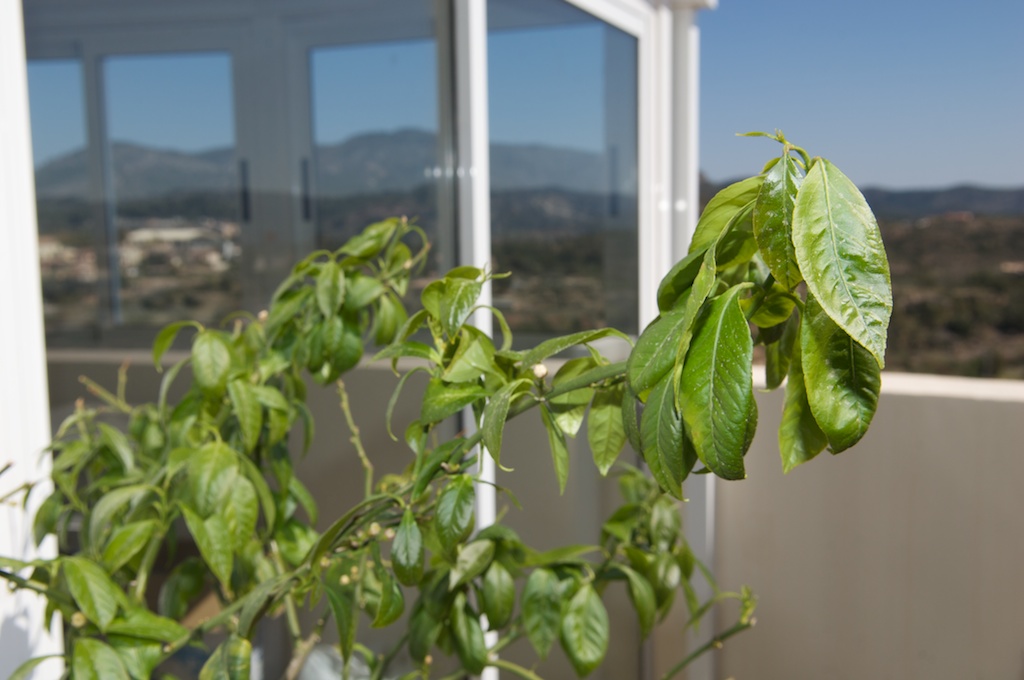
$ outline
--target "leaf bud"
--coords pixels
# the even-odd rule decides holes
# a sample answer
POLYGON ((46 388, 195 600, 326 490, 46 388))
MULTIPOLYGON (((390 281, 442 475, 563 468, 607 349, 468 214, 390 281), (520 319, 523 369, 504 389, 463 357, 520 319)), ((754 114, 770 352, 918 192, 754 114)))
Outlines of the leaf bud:
POLYGON ((265 323, 269 317, 268 311, 264 309, 259 312, 257 316, 258 322, 265 323))
POLYGON ((369 528, 369 536, 373 537, 377 536, 382 531, 381 525, 377 522, 372 522, 369 528))
POLYGON ((545 378, 548 374, 548 370, 546 366, 542 363, 538 363, 533 366, 532 370, 535 376, 539 379, 545 378))
POLYGON ((389 526, 384 533, 385 538, 390 541, 394 539, 396 535, 395 529, 389 526))
POLYGON ((340 584, 340 585, 345 586, 349 585, 351 582, 350 576, 346 575, 342 575, 339 580, 340 584))
POLYGON ((81 628, 85 626, 87 622, 85 615, 80 611, 76 611, 71 618, 71 625, 75 628, 81 628))

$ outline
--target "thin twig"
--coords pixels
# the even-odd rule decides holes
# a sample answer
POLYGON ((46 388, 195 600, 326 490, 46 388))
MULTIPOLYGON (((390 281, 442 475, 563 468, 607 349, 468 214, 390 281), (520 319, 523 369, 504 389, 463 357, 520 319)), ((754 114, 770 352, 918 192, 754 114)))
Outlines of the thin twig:
POLYGON ((704 653, 713 648, 720 649, 725 641, 731 637, 755 625, 756 620, 752 618, 748 621, 741 621, 737 623, 729 629, 713 638, 692 653, 671 669, 663 676, 661 680, 669 680, 675 676, 693 661, 704 653))
POLYGON ((343 381, 340 378, 337 382, 341 408, 348 426, 352 434, 350 441, 356 449, 363 467, 365 475, 364 494, 367 498, 372 495, 373 481, 373 466, 368 457, 362 443, 359 429, 355 422, 351 412, 348 395, 343 381))

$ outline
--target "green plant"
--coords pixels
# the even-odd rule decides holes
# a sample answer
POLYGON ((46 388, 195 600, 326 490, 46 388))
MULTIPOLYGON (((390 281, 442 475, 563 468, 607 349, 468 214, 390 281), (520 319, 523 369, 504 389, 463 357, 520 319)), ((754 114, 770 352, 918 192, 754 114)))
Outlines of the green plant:
POLYGON ((694 624, 722 598, 741 602, 738 621, 667 674, 672 678, 698 654, 751 625, 755 600, 751 592, 723 593, 688 549, 676 503, 687 475, 701 471, 740 480, 757 421, 751 367, 754 344, 764 345, 769 389, 788 379, 779 443, 786 471, 829 448, 837 454, 862 438, 876 409, 891 301, 887 262, 874 219, 856 187, 827 160, 811 157, 776 133, 784 151, 759 174, 726 188, 710 202, 699 221, 689 254, 668 273, 657 292, 661 315, 642 332, 626 363, 611 363, 589 344, 620 332, 608 328, 551 339, 527 351, 513 351, 511 333, 498 310, 491 310, 502 332, 497 342, 466 323, 491 272, 460 266, 424 289, 421 310, 408 317, 400 300, 428 248, 418 227, 398 218, 373 225, 335 252, 319 251, 302 260, 275 293, 267 314, 236 316, 229 331, 176 322, 157 335, 152 355, 157 366, 181 330, 193 328, 191 353, 166 371, 156 403, 134 406, 126 403, 123 378, 114 393, 86 381, 101 407, 83 405, 62 425, 52 446, 54 491, 35 516, 36 535, 58 534, 64 554, 30 563, 3 558, 0 574, 17 587, 40 592, 67 626, 67 667, 72 678, 147 678, 171 655, 217 628, 228 633, 203 669, 202 678, 248 678, 252 635, 262 617, 285 615, 295 653, 286 677, 294 678, 331 618, 337 627, 342 657, 364 656, 374 678, 383 678, 402 647, 419 666, 404 678, 430 678, 436 650, 456 660, 455 678, 493 665, 526 679, 537 674, 499 656, 508 643, 525 636, 542 659, 558 642, 581 677, 600 665, 610 640, 602 594, 617 582, 625 586, 646 635, 681 592, 694 624), (568 468, 567 438, 584 431, 602 475, 617 465, 624 504, 605 523, 598 544, 538 553, 500 523, 473 534, 476 456, 509 462, 502 445, 505 421, 535 408, 547 430, 556 478, 564 490, 568 468), (403 474, 377 477, 352 416, 342 374, 358 364, 369 339, 382 348, 375 358, 418 362, 400 378, 384 420, 390 432, 393 403, 410 375, 423 372, 428 380, 418 418, 403 430, 412 459, 403 474), (365 497, 320 532, 315 501, 293 472, 293 448, 309 448, 314 426, 305 402, 308 376, 321 385, 335 384, 363 468, 365 497), (394 626, 405 612, 408 627, 397 648, 378 655, 356 642, 361 617, 374 627, 394 626), (188 531, 201 556, 177 561, 158 594, 149 585, 155 565, 172 558, 179 534, 188 531), (190 607, 209 588, 221 601, 220 613, 190 629, 179 623, 190 607), (443 441, 438 426, 469 408, 472 427, 443 441), (643 456, 651 475, 617 461, 628 440, 643 456), (311 629, 302 629, 297 610, 325 601, 325 614, 311 629), (574 346, 587 350, 549 375, 544 361, 574 346), (193 376, 185 396, 173 403, 167 396, 186 366, 193 376), (706 577, 714 595, 701 603, 691 582, 706 577), (483 618, 498 640, 487 649, 483 618), (299 428, 304 446, 290 446, 299 428), (110 417, 128 420, 120 430, 110 417))

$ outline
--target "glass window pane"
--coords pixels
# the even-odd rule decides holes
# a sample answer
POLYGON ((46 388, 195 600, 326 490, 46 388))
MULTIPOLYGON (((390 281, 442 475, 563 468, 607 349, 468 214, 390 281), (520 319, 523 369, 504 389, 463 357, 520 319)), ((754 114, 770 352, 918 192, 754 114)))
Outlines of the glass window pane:
POLYGON ((495 305, 505 313, 512 327, 525 338, 610 326, 637 333, 637 126, 636 39, 558 0, 530 1, 528 9, 511 0, 490 0, 492 22, 489 38, 489 61, 493 255, 495 271, 512 273, 512 278, 494 281, 495 305))
POLYGON ((111 315, 116 323, 132 326, 156 327, 186 317, 212 324, 242 305, 239 272, 241 241, 230 56, 222 53, 196 54, 177 53, 148 56, 116 56, 104 61, 109 170, 113 193, 111 242, 117 243, 111 275, 111 315))
MULTIPOLYGON (((417 220, 437 246, 439 161, 436 40, 432 38, 322 47, 311 50, 310 61, 315 180, 315 217, 318 247, 335 249, 369 223, 401 214, 417 220)), ((410 302, 418 298, 418 291, 410 291, 410 302)))
POLYGON ((101 283, 97 251, 101 233, 97 210, 89 202, 89 181, 87 169, 87 141, 81 63, 77 60, 41 60, 28 63, 28 76, 39 229, 39 242, 45 322, 48 344, 60 344, 68 339, 94 334, 99 315, 101 283))

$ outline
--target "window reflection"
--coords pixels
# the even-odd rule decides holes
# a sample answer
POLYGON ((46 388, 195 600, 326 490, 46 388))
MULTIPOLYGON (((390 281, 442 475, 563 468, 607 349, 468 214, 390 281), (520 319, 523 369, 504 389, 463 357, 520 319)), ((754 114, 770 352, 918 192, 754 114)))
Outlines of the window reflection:
POLYGON ((514 329, 527 338, 611 326, 637 332, 637 100, 635 39, 558 0, 533 1, 527 9, 510 0, 492 0, 489 58, 492 206, 492 248, 495 271, 512 271, 513 277, 494 282, 494 300, 514 329))

